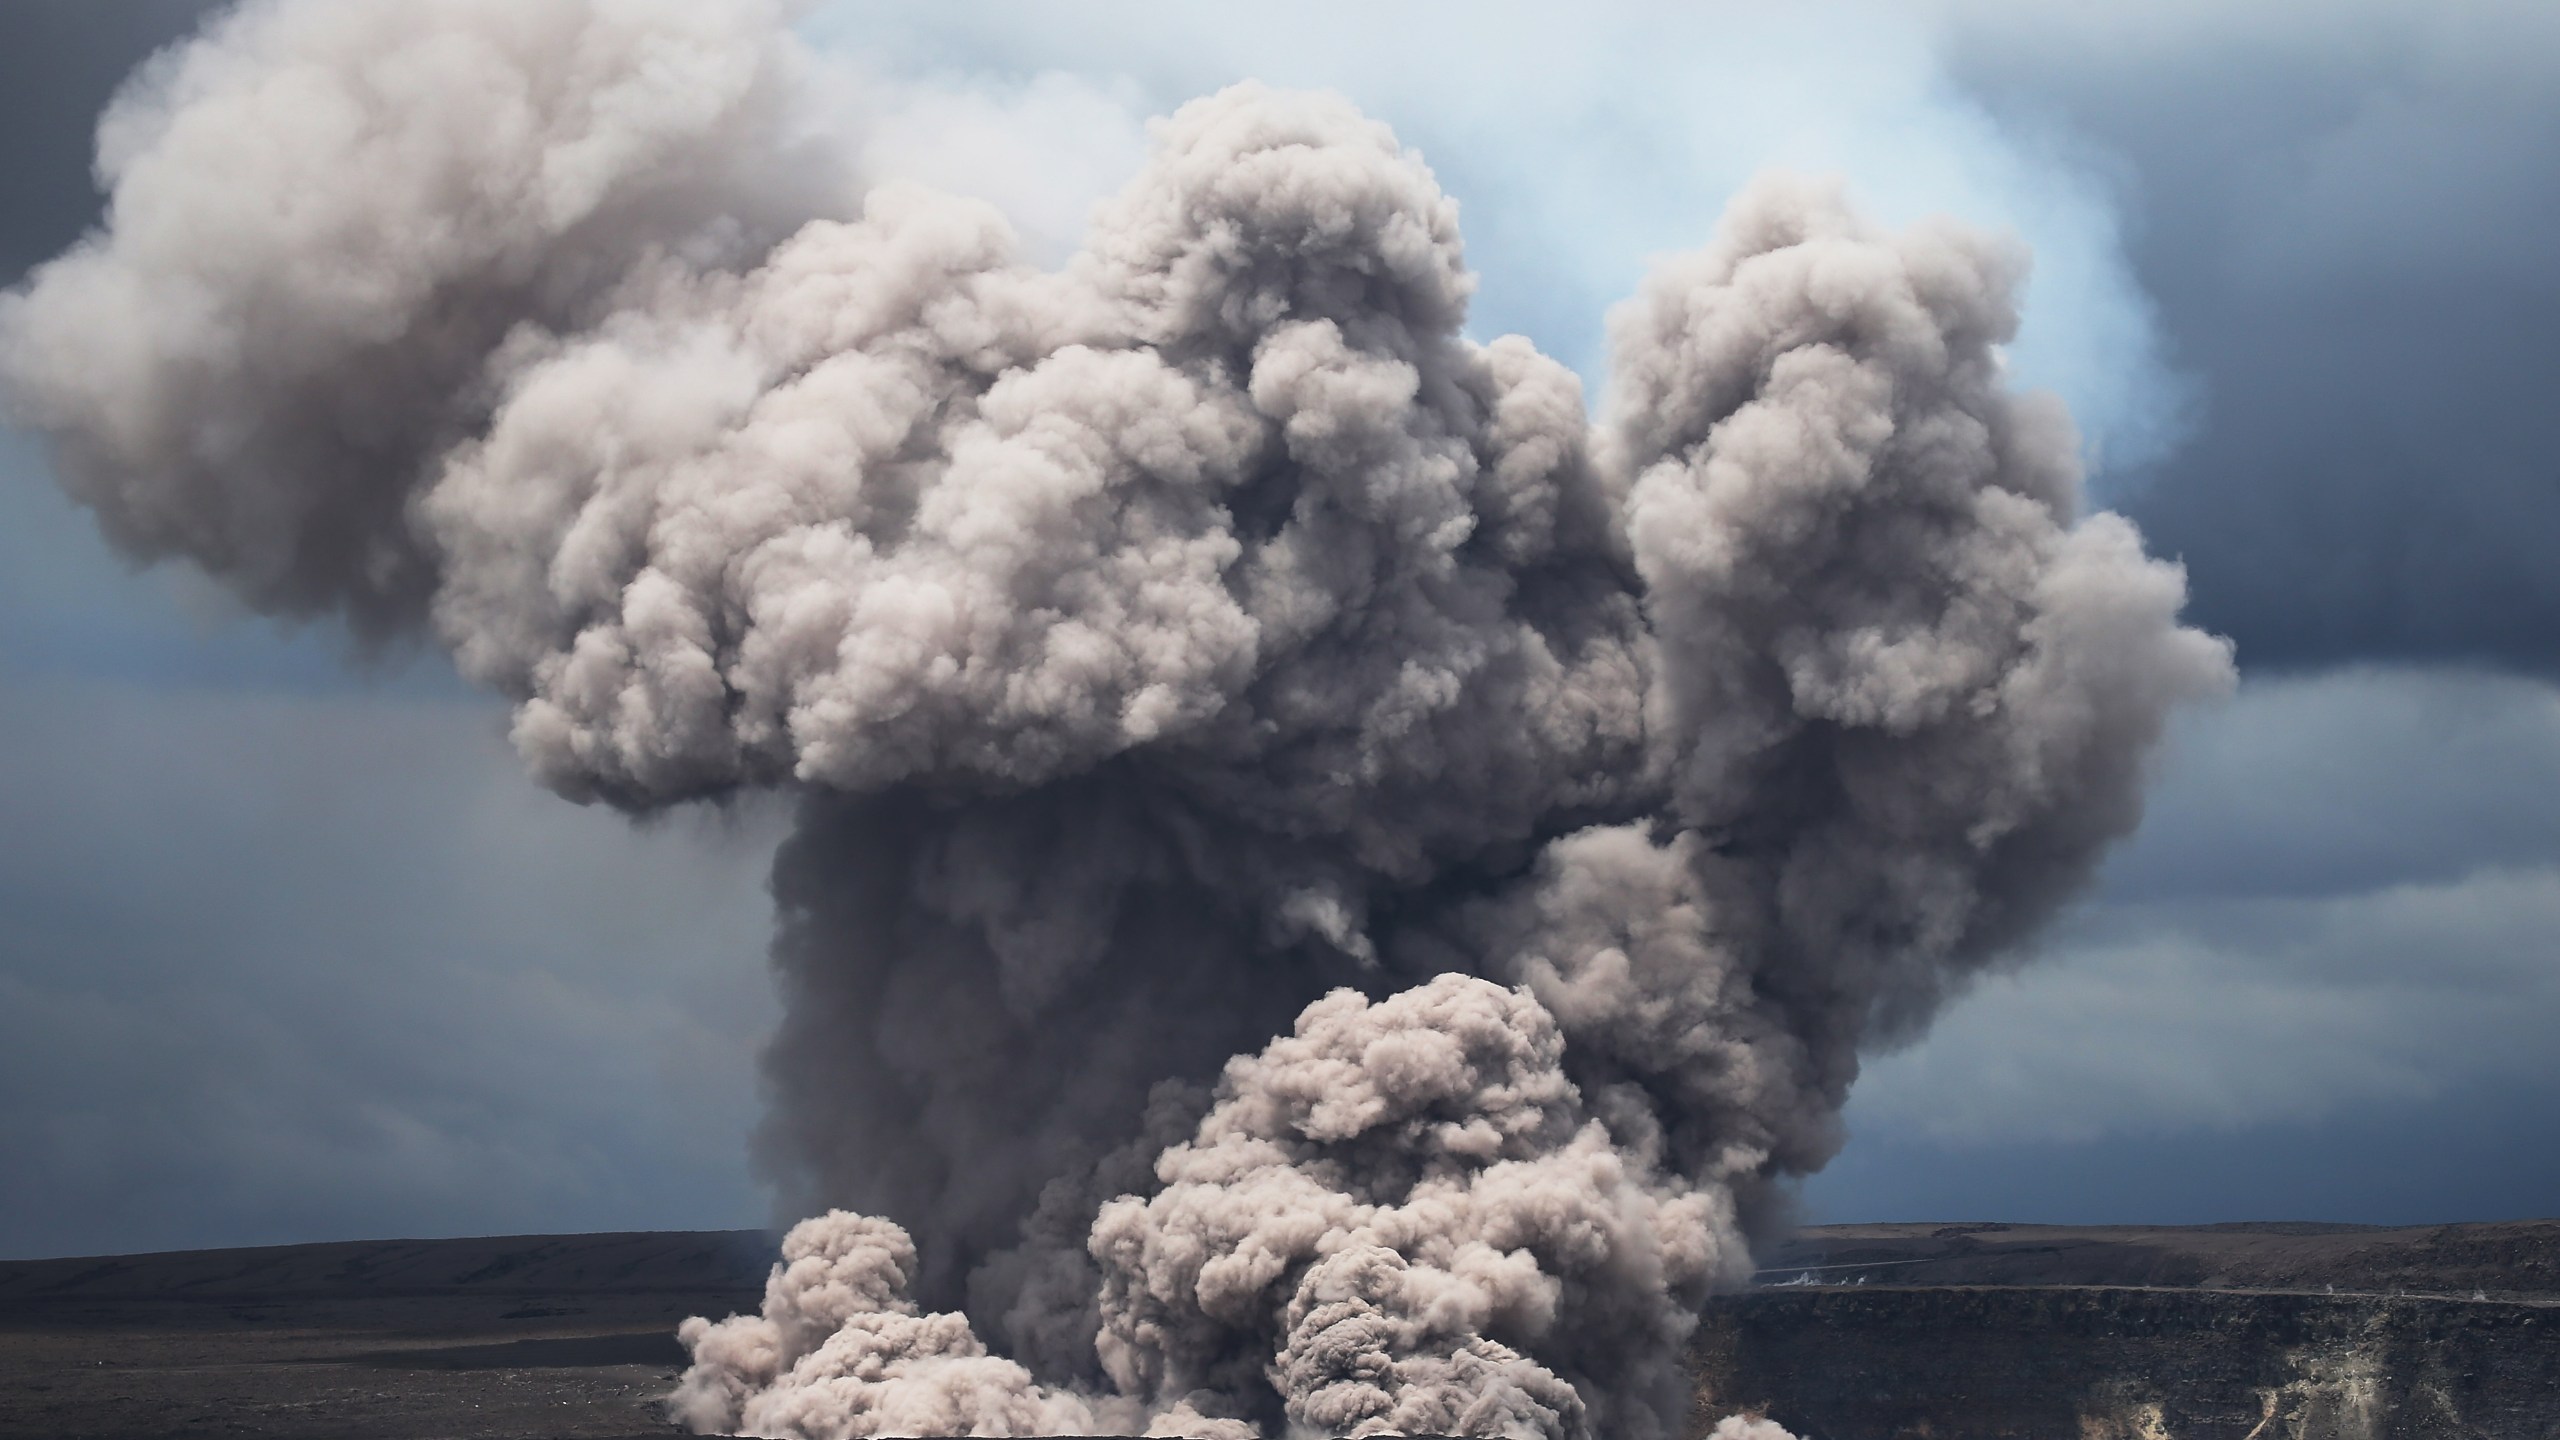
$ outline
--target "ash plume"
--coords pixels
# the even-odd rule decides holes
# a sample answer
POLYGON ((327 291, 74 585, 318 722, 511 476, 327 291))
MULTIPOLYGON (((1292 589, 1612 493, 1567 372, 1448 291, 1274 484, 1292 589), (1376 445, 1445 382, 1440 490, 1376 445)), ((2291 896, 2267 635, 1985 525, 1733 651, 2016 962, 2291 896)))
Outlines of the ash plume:
POLYGON ((1686 1415, 1677 1352, 1711 1283, 1744 1281, 1750 1268, 1726 1191, 1665 1172, 1657 1139, 1640 1117, 1598 1117, 1566 1074, 1564 1034, 1532 996, 1478 977, 1447 974, 1374 1003, 1346 989, 1308 1006, 1292 1034, 1230 1064, 1194 1137, 1158 1158, 1156 1194, 1111 1200, 1092 1226, 1091 1251, 1103 1268, 1101 1354, 1119 1393, 1164 1398, 1247 1395, 1266 1375, 1283 1397, 1291 1433, 1496 1435, 1677 1434, 1686 1415))
POLYGON ((993 207, 855 170, 808 98, 825 74, 768 4, 656 0, 261 0, 234 11, 131 85, 100 130, 108 225, 0 302, 0 368, 15 416, 50 436, 63 482, 130 555, 186 560, 274 614, 342 616, 364 642, 430 637, 514 708, 514 743, 544 785, 635 812, 780 788, 800 807, 773 871, 782 1021, 760 1154, 795 1228, 759 1316, 691 1323, 679 1410, 696 1426, 788 1435, 1128 1432, 1667 1436, 1684 1423, 1676 1356, 1700 1297, 1748 1272, 1748 1238, 1831 1153, 1862 1048, 1915 1033, 1947 995, 2049 918, 2138 817, 2143 763, 2171 710, 2229 685, 2228 646, 2177 624, 2185 583, 2114 516, 2083 516, 2069 417, 2003 380, 2024 254, 1951 223, 1881 232, 1821 185, 1775 177, 1744 193, 1707 249, 1663 264, 1615 318, 1612 383, 1595 425, 1576 377, 1521 339, 1471 340, 1456 210, 1420 159, 1341 100, 1238 85, 1157 123, 1154 154, 1061 269, 1028 266, 993 207))

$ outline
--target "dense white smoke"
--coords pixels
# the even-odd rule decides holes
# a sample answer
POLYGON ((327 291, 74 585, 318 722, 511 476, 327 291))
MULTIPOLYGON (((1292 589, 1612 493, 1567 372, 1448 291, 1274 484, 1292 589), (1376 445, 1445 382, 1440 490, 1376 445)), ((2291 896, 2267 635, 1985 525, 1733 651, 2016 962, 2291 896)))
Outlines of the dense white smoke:
POLYGON ((1242 86, 1183 107, 1062 269, 1027 266, 995 209, 854 169, 802 100, 825 71, 753 0, 269 0, 244 6, 130 87, 101 129, 109 224, 0 303, 0 367, 17 417, 51 435, 64 482, 131 554, 185 559, 277 614, 342 614, 369 641, 427 633, 515 707, 515 742, 544 784, 634 811, 782 786, 802 808, 774 869, 783 1022, 761 1155, 800 1216, 762 1314, 694 1325, 680 1411, 696 1426, 804 1436, 1120 1431, 1665 1437, 1685 1423, 1678 1350, 1702 1296, 1739 1278, 1788 1181, 1827 1161, 1862 1046, 1913 1032, 1952 988, 2048 918, 2138 815, 2141 765, 2172 708, 2229 684, 2227 647, 2177 623, 2184 580, 2113 516, 2082 517, 2069 418, 2001 376, 2024 256, 1951 224, 1881 233, 1823 187, 1770 179, 1738 198, 1710 248, 1663 265, 1619 316, 1605 422, 1589 421, 1579 380, 1522 340, 1472 341, 1455 208, 1418 158, 1340 100, 1242 86))

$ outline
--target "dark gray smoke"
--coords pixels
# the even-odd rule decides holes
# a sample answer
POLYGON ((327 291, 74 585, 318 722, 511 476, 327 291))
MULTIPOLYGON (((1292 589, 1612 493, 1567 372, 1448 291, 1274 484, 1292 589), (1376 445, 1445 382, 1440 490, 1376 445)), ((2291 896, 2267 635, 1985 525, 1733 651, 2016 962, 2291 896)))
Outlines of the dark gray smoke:
POLYGON ((1155 155, 1060 271, 1021 264, 1003 216, 981 203, 852 176, 799 101, 813 68, 770 5, 679 0, 271 0, 246 6, 127 91, 101 132, 110 224, 0 304, 0 363, 17 415, 52 436, 65 483, 137 557, 181 557, 279 614, 342 613, 365 638, 429 633, 515 707, 515 742, 544 784, 636 811, 780 786, 802 798, 774 872, 783 1021, 762 1154, 794 1216, 846 1206, 795 1231, 761 1316, 696 1325, 680 1409, 697 1426, 808 1436, 1121 1430, 1659 1437, 1682 1424, 1677 1354, 1698 1298, 1748 1271, 1745 1235, 1830 1154, 1862 1047, 1915 1032, 1949 991, 2048 917, 2138 816, 2141 765, 2171 708, 2229 684, 2228 648, 2177 623, 2184 582, 2115 517, 2080 518, 2074 432, 2057 406, 2003 384, 2023 255, 1956 226, 1876 232, 1824 188, 1767 180, 1738 200, 1713 246, 1663 266, 1620 315, 1606 423, 1590 423, 1578 380, 1522 340, 1471 341, 1455 208, 1417 157, 1339 100, 1238 86, 1160 122, 1155 155))

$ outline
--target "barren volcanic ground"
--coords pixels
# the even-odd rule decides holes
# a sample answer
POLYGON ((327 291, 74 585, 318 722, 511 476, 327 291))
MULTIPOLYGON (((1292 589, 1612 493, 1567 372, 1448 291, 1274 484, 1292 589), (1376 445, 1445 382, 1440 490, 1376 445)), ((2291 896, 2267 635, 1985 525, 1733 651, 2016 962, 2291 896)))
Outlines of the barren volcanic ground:
POLYGON ((2185 1228, 1910 1225, 1828 1227, 1806 1231, 1768 1256, 1760 1287, 1711 1306, 1691 1353, 1705 1409, 1762 1408, 1800 1434, 1840 1440, 1912 1436, 2081 1440, 2550 1440, 2560 1436, 2560 1221, 2394 1228, 2272 1223, 2185 1228))
MULTIPOLYGON (((1853 1226, 1810 1229, 1772 1253, 1760 1287, 1712 1306, 1694 1349, 1703 1424, 1728 1408, 1753 1407, 1818 1440, 2027 1437, 2061 1440, 2383 1440, 2389 1436, 2543 1440, 2560 1435, 2560 1221, 2389 1229, 2279 1224, 2170 1229, 1954 1225, 1853 1226)), ((723 1314, 754 1305, 773 1241, 757 1231, 350 1243, 0 1264, 0 1436, 595 1437, 668 1433, 655 1404, 683 1362, 672 1328, 687 1313, 723 1314)))
POLYGON ((0 1264, 0 1436, 595 1437, 668 1433, 655 1404, 685 1359, 672 1333, 683 1316, 754 1307, 774 1248, 771 1236, 749 1231, 342 1243, 0 1264))

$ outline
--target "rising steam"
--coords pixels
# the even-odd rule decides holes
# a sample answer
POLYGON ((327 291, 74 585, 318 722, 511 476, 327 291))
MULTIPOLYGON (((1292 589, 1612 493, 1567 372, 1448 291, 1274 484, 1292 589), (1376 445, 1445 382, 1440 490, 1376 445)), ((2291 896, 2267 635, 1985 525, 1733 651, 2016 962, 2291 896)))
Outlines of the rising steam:
POLYGON ((1826 1163, 1862 1046, 1914 1032, 1953 987, 2046 920, 2138 816, 2141 767, 2171 709, 2229 684, 2227 647, 2177 623, 2184 581, 2115 516, 2080 517, 2075 434, 2058 405, 2003 383, 2024 254, 1953 224, 1882 233, 1822 185, 1766 179, 1738 198, 1708 249, 1664 264, 1619 315, 1605 420, 1591 423, 1578 379, 1520 339, 1470 340, 1456 209, 1418 158, 1340 100, 1237 86, 1160 122, 1154 156, 1061 270, 1030 268, 988 205, 856 175, 806 100, 824 72, 759 0, 264 0, 240 8, 128 89, 100 130, 108 225, 0 303, 0 365, 18 418, 51 436, 62 480, 131 555, 188 560, 274 614, 341 617, 369 642, 427 633, 514 706, 515 743, 545 785, 635 812, 777 786, 801 798, 773 877, 785 1019, 766 1061, 775 1103, 759 1148, 791 1214, 825 1213, 792 1231, 760 1316, 692 1323, 679 1411, 699 1428, 810 1436, 1074 1432, 1671 1436, 1685 1423, 1678 1353, 1699 1299, 1740 1279, 1788 1181, 1826 1163))

